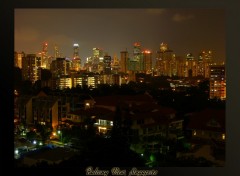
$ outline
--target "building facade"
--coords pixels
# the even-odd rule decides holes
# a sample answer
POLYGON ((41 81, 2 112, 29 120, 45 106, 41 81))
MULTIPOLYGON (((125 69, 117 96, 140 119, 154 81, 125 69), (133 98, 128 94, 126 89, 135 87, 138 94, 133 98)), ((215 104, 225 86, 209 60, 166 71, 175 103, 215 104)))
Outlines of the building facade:
POLYGON ((210 99, 217 98, 223 100, 227 99, 226 98, 226 79, 225 66, 223 65, 211 65, 210 68, 210 96, 209 94, 210 99))
POLYGON ((36 56, 36 54, 27 54, 23 57, 22 58, 22 76, 23 80, 29 80, 33 83, 39 79, 41 78, 41 58, 36 56))

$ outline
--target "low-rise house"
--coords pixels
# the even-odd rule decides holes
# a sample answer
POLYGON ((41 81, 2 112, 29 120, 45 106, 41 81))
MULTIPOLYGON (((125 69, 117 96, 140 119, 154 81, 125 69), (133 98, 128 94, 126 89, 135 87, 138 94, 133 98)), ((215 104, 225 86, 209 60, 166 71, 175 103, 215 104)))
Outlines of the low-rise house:
POLYGON ((163 107, 156 104, 146 104, 144 105, 136 106, 131 112, 132 124, 132 128, 136 137, 138 137, 143 145, 148 146, 158 145, 164 141, 165 140, 177 140, 183 138, 183 134, 182 129, 183 120, 181 119, 177 119, 175 116, 176 111, 174 109, 166 107, 163 107))
POLYGON ((160 129, 166 128, 166 129, 163 135, 163 131, 160 133, 164 136, 171 138, 177 138, 177 130, 182 130, 182 124, 183 120, 181 119, 176 119, 176 112, 173 108, 163 107, 157 104, 153 103, 151 104, 144 104, 137 106, 133 107, 130 113, 133 123, 132 128, 135 129, 139 129, 139 135, 149 134, 157 132, 157 133, 161 131, 160 129))
POLYGON ((189 123, 186 128, 192 132, 192 139, 207 140, 211 140, 220 141, 224 142, 226 137, 225 117, 225 110, 223 109, 206 109, 199 112, 193 113, 189 118, 189 123))
POLYGON ((93 125, 97 128, 97 132, 100 133, 106 134, 109 130, 110 131, 113 125, 114 114, 115 114, 114 112, 108 109, 100 107, 93 107, 91 108, 90 108, 69 112, 65 121, 71 121, 73 125, 79 123, 77 124, 81 123, 83 126, 87 128, 88 125, 93 125))
POLYGON ((43 97, 39 97, 33 98, 32 103, 33 101, 33 121, 35 124, 38 123, 46 125, 48 124, 54 128, 58 127, 57 126, 59 121, 58 114, 58 99, 57 97, 41 96, 43 97))
POLYGON ((39 123, 49 125, 53 127, 53 129, 57 129, 57 128, 61 123, 62 119, 66 118, 67 114, 71 111, 92 108, 95 102, 91 96, 85 94, 63 93, 52 93, 46 94, 43 90, 34 96, 21 96, 17 98, 16 105, 16 113, 19 118, 21 122, 25 122, 27 126, 28 125, 39 123))
POLYGON ((20 122, 23 122, 27 124, 30 123, 32 123, 32 96, 28 95, 23 95, 25 96, 19 96, 16 102, 16 111, 18 112, 18 116, 20 120, 20 122))

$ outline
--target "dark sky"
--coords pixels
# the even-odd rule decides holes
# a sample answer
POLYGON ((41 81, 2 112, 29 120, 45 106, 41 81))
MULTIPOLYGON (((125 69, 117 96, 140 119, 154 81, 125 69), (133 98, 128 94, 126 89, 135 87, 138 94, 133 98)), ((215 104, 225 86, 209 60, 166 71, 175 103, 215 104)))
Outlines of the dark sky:
POLYGON ((79 54, 83 61, 88 57, 92 56, 92 49, 95 47, 101 48, 110 55, 120 57, 120 52, 127 49, 131 55, 133 51, 133 42, 140 42, 143 49, 150 49, 154 54, 158 50, 161 43, 167 43, 170 49, 178 56, 186 56, 187 53, 192 53, 196 58, 200 51, 206 50, 212 50, 215 61, 226 61, 226 53, 225 44, 226 42, 225 27, 226 22, 224 9, 191 8, 187 9, 15 9, 15 36, 15 51, 19 52, 23 51, 26 53, 37 53, 41 51, 43 42, 48 42, 48 53, 53 56, 54 50, 54 44, 58 45, 62 57, 73 57, 73 43, 79 43, 79 54))

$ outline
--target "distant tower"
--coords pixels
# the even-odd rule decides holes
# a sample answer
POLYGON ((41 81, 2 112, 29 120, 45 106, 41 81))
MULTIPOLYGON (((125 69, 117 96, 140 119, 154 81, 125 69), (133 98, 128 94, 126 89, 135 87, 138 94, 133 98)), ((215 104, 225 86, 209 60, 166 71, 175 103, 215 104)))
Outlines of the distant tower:
POLYGON ((157 51, 157 55, 155 68, 158 76, 172 76, 176 74, 176 65, 174 56, 173 51, 169 49, 167 44, 163 43, 160 46, 160 51, 157 51))
POLYGON ((47 42, 44 42, 42 47, 41 58, 42 63, 41 64, 42 67, 47 68, 48 62, 47 56, 48 54, 48 46, 47 42))
POLYGON ((136 56, 141 54, 141 46, 140 42, 135 42, 134 45, 133 55, 136 56))
POLYGON ((55 58, 57 59, 52 61, 50 69, 52 73, 52 77, 54 78, 58 78, 62 76, 65 76, 70 74, 70 61, 64 58, 55 58))
POLYGON ((120 62, 121 72, 126 73, 127 73, 127 65, 129 57, 129 55, 127 51, 121 51, 121 55, 120 62))
POLYGON ((22 58, 23 56, 24 58, 25 54, 23 51, 22 53, 14 52, 14 66, 17 67, 22 68, 22 58))
POLYGON ((101 72, 103 68, 102 62, 100 62, 100 58, 102 58, 103 61, 103 50, 99 48, 93 48, 93 52, 92 63, 92 72, 101 72))
POLYGON ((57 45, 55 45, 54 48, 54 57, 55 59, 60 57, 59 50, 57 45))
POLYGON ((116 55, 115 55, 113 60, 112 69, 115 74, 117 74, 119 72, 120 64, 119 66, 119 61, 116 55))
POLYGON ((73 70, 78 71, 80 70, 81 66, 81 60, 79 56, 79 46, 76 42, 73 46, 74 51, 73 56, 73 60, 72 61, 73 65, 72 63, 73 70))
POLYGON ((197 67, 198 75, 204 76, 202 77, 209 78, 210 76, 210 66, 211 66, 213 62, 212 57, 212 51, 208 51, 208 52, 203 51, 199 54, 198 65, 198 69, 197 67))
POLYGON ((79 58, 79 44, 75 43, 76 44, 73 44, 74 53, 73 54, 73 58, 79 58))
POLYGON ((149 74, 153 73, 152 72, 152 52, 149 50, 145 50, 142 52, 143 56, 143 62, 144 66, 143 64, 144 69, 144 73, 149 74))
POLYGON ((193 77, 197 76, 197 65, 193 55, 191 54, 193 53, 188 53, 186 57, 185 66, 185 70, 184 74, 185 72, 185 77, 193 77))
POLYGON ((103 60, 104 66, 104 73, 107 74, 111 74, 111 56, 110 56, 107 54, 106 53, 103 60))

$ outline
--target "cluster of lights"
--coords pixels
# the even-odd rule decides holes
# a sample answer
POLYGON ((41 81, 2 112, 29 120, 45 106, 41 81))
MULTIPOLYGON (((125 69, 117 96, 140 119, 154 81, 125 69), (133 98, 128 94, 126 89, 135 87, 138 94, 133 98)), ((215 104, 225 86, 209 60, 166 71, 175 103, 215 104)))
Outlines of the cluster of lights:
POLYGON ((143 53, 148 54, 152 53, 151 52, 150 50, 144 50, 143 53))

